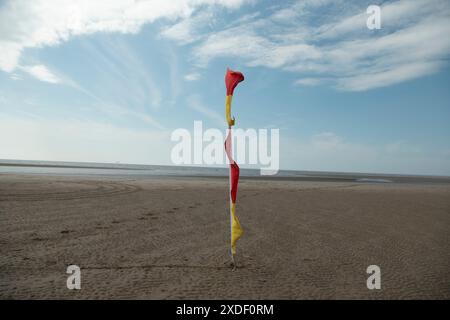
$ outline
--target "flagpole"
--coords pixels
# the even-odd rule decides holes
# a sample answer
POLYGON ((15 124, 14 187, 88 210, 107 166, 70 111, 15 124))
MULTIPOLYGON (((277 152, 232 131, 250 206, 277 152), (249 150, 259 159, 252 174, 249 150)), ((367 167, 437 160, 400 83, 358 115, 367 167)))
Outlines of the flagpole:
MULTIPOLYGON (((232 209, 232 196, 231 192, 232 188, 231 175, 232 175, 231 170, 231 163, 230 161, 229 170, 229 199, 230 229, 230 251, 231 261, 233 269, 233 272, 236 268, 236 265, 231 243, 232 241, 232 228, 233 224, 232 209)), ((230 125, 228 128, 229 129, 230 141, 230 151, 232 154, 232 130, 230 125)))
POLYGON ((230 253, 233 270, 236 270, 235 249, 236 242, 241 236, 243 231, 241 226, 235 215, 237 187, 239 176, 239 167, 233 159, 232 153, 232 127, 235 123, 235 119, 231 117, 231 107, 233 92, 238 83, 244 80, 243 74, 237 71, 233 71, 228 68, 225 77, 225 82, 227 94, 225 102, 226 118, 229 130, 225 144, 225 149, 229 162, 229 194, 230 208, 229 206, 230 214, 230 253))

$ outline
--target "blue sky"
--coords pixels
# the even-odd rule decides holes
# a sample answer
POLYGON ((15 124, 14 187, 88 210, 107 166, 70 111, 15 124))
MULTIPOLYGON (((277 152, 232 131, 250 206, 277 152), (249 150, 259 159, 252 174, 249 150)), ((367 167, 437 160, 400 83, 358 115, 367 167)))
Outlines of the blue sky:
POLYGON ((318 0, 296 1, 188 1, 19 1, 0 1, 0 158, 75 161, 115 162, 151 164, 170 164, 170 133, 177 128, 192 129, 194 120, 202 120, 205 127, 224 128, 224 73, 227 67, 242 71, 247 79, 236 90, 233 106, 239 128, 280 128, 280 165, 284 169, 450 175, 450 72, 448 61, 450 54, 450 3, 444 0, 392 1, 338 1, 318 0), (367 8, 370 4, 381 5, 381 30, 369 30, 366 26, 367 8))

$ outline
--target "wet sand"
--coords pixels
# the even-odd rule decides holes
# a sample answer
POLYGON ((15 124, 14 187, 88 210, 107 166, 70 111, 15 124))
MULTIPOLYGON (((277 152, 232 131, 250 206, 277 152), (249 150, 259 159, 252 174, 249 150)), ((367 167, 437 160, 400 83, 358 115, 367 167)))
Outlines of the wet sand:
POLYGON ((275 181, 251 179, 242 179, 239 187, 237 213, 246 232, 238 244, 238 270, 232 271, 229 265, 229 252, 228 180, 221 178, 179 178, 92 176, 68 176, 0 174, 0 299, 110 299, 423 299, 450 299, 450 184, 375 184, 348 182, 275 181), (66 286, 66 267, 72 263, 81 267, 81 290, 68 290, 66 286), (381 290, 368 290, 366 286, 366 267, 374 264, 381 267, 381 290))

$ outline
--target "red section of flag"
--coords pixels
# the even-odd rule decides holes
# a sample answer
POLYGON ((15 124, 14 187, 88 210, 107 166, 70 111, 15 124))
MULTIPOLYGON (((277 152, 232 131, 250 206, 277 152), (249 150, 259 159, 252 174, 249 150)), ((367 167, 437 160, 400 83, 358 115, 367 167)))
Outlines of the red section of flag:
POLYGON ((230 189, 232 203, 236 203, 237 192, 239 176, 240 171, 239 167, 235 161, 233 159, 231 153, 232 153, 231 134, 231 128, 228 133, 227 137, 225 141, 225 150, 230 163, 230 167, 231 191, 230 189))
POLYGON ((227 92, 227 96, 229 95, 233 95, 234 90, 238 83, 244 80, 244 77, 242 73, 238 71, 234 71, 228 68, 225 77, 225 81, 227 92))
POLYGON ((236 203, 237 191, 239 176, 239 166, 238 166, 235 161, 234 163, 230 164, 231 170, 231 195, 232 203, 236 203))

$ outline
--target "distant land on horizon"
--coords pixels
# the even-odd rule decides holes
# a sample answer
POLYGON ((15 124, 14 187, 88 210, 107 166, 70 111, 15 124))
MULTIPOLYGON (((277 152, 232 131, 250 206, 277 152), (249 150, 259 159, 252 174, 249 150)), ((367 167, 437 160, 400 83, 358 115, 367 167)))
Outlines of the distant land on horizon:
MULTIPOLYGON (((22 173, 31 173, 92 174, 112 174, 110 175, 124 174, 160 176, 193 176, 206 177, 210 176, 219 177, 228 177, 228 168, 224 167, 185 166, 165 165, 132 164, 122 163, 79 162, 69 161, 28 160, 6 159, 0 159, 0 173, 21 173, 20 168, 29 168, 22 173), (52 167, 54 169, 76 169, 95 170, 93 171, 51 171, 52 167), (45 170, 46 167, 50 171, 45 170)), ((383 173, 341 172, 290 170, 281 169, 276 175, 270 176, 260 176, 260 169, 254 169, 242 168, 241 173, 243 178, 279 179, 296 180, 329 181, 346 181, 384 183, 450 183, 450 176, 383 173)))

